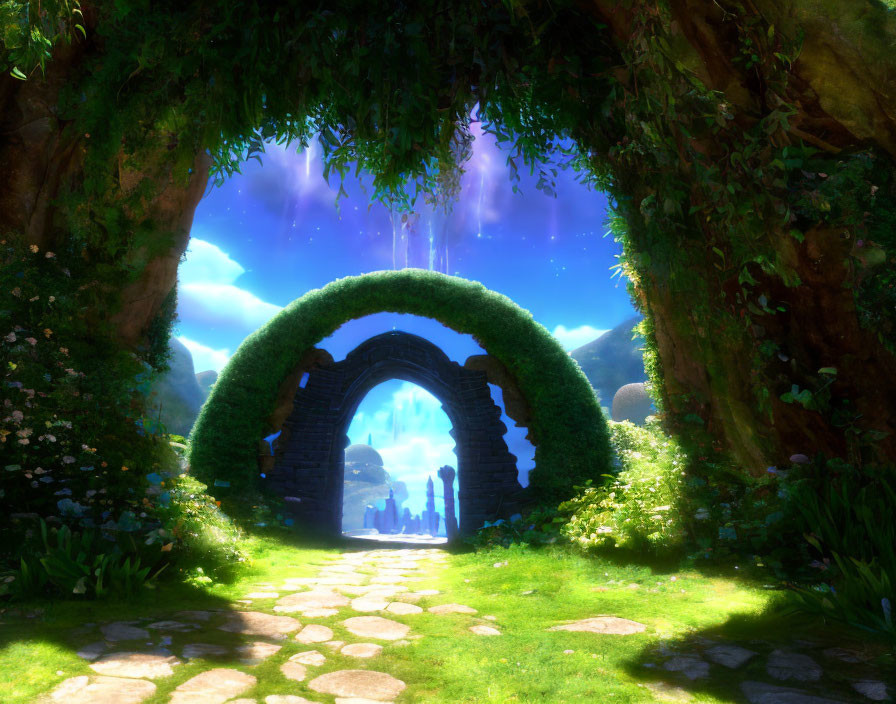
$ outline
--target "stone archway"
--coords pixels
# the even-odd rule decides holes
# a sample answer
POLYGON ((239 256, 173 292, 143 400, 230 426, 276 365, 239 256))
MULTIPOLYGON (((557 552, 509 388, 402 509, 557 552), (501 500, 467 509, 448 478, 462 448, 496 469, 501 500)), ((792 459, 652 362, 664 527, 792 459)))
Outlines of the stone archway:
POLYGON ((297 390, 292 410, 284 424, 274 466, 267 478, 268 487, 289 499, 286 505, 296 522, 338 534, 341 530, 345 446, 349 445, 346 432, 360 402, 374 386, 394 378, 420 385, 439 399, 452 424, 452 435, 457 442, 459 495, 459 532, 473 532, 487 520, 509 515, 517 511, 519 486, 515 458, 509 451, 503 437, 507 429, 491 397, 485 372, 466 368, 449 359, 441 349, 421 337, 403 332, 387 332, 363 342, 342 361, 313 368, 304 386, 297 390))

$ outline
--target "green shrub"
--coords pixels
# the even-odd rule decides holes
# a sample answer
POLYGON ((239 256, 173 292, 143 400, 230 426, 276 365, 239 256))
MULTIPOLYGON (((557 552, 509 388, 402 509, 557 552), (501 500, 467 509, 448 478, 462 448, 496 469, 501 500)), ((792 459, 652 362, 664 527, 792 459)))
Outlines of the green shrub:
POLYGON ((896 623, 892 611, 896 601, 896 523, 891 519, 896 502, 896 478, 892 469, 866 469, 861 473, 843 462, 819 462, 814 477, 797 483, 791 490, 809 543, 816 549, 818 559, 812 563, 826 579, 812 587, 797 587, 797 608, 815 613, 896 639, 896 623))
POLYGON ((514 515, 510 520, 500 519, 494 522, 486 522, 484 526, 468 539, 471 544, 479 548, 484 548, 496 546, 507 547, 511 545, 540 545, 556 543, 560 535, 560 526, 566 520, 560 517, 557 510, 549 507, 537 507, 525 514, 514 515))
POLYGON ((112 594, 127 595, 134 593, 150 583, 164 570, 166 564, 153 571, 161 556, 158 550, 137 550, 134 544, 131 550, 123 549, 114 538, 110 539, 94 528, 73 532, 65 525, 49 530, 45 521, 40 520, 41 546, 20 557, 18 569, 9 571, 0 582, 0 595, 9 594, 18 598, 34 597, 45 593, 58 594, 64 596, 81 595, 85 598, 97 598, 112 594))
POLYGON ((589 548, 614 546, 633 550, 657 552, 681 548, 686 534, 682 505, 686 459, 674 440, 663 435, 654 421, 642 428, 627 422, 610 422, 611 442, 618 458, 618 472, 607 477, 611 480, 606 486, 582 486, 577 496, 559 506, 560 513, 568 518, 562 529, 562 534, 580 547, 589 548))
POLYGON ((159 527, 149 532, 146 539, 148 544, 158 544, 179 573, 187 573, 198 568, 212 580, 223 580, 229 578, 237 567, 248 559, 239 544, 242 536, 241 532, 231 519, 220 509, 220 503, 206 493, 206 486, 187 474, 175 478, 167 491, 171 501, 155 510, 155 514, 162 523, 159 527))

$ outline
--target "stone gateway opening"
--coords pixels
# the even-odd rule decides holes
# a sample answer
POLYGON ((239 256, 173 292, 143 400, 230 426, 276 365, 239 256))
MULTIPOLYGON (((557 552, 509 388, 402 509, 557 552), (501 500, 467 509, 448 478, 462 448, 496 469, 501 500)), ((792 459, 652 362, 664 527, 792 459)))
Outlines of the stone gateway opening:
POLYGON ((361 401, 373 387, 394 378, 418 384, 439 399, 453 426, 452 435, 457 442, 458 526, 460 534, 469 533, 481 527, 485 521, 517 511, 520 487, 515 457, 509 452, 504 437, 506 427, 501 420, 501 412, 491 398, 486 372, 468 369, 449 359, 442 350, 425 339, 396 330, 371 338, 352 351, 343 361, 321 365, 310 372, 306 384, 297 390, 292 411, 283 425, 280 447, 267 479, 269 488, 287 498, 286 506, 296 523, 338 534, 342 528, 345 452, 349 442, 347 430, 361 401))

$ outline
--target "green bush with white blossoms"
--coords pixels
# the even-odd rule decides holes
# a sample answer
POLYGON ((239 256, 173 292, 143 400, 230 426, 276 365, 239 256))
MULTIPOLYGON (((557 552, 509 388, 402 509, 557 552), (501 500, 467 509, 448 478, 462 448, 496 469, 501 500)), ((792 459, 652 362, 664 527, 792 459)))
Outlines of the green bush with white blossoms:
POLYGON ((663 434, 655 420, 649 420, 646 427, 640 427, 628 422, 610 422, 611 442, 616 455, 616 472, 604 486, 581 486, 578 495, 560 505, 559 511, 568 517, 561 534, 582 548, 617 547, 634 550, 665 551, 681 547, 687 534, 685 496, 685 471, 686 457, 674 440, 663 434))

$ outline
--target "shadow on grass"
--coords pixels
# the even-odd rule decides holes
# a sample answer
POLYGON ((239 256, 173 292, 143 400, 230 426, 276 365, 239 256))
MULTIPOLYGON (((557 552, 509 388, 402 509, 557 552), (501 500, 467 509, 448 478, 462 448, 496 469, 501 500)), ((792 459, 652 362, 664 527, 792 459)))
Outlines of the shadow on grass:
POLYGON ((896 682, 896 661, 891 643, 801 614, 794 614, 777 605, 758 615, 734 615, 723 623, 690 633, 686 636, 646 646, 624 669, 651 690, 658 701, 686 701, 693 695, 706 694, 723 701, 737 702, 813 704, 871 701, 854 690, 851 683, 861 681, 896 682), (777 659, 786 658, 788 653, 806 656, 818 666, 801 658, 793 659, 791 667, 769 667, 777 659), (798 693, 817 699, 800 699, 798 693))

